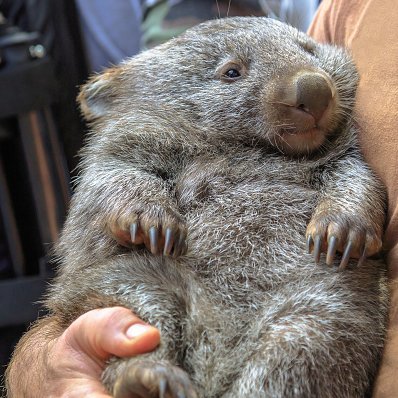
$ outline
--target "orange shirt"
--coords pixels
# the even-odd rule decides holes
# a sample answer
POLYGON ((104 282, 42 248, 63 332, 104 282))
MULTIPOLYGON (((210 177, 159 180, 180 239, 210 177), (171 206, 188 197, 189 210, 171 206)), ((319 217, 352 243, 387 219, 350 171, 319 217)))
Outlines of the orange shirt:
POLYGON ((350 49, 358 67, 361 78, 357 95, 356 116, 360 130, 360 141, 365 157, 386 185, 388 194, 388 213, 385 237, 385 247, 388 251, 387 259, 390 277, 396 281, 391 287, 390 321, 386 344, 380 369, 373 393, 373 398, 398 398, 398 0, 323 0, 309 30, 309 34, 319 41, 343 45, 350 49))
POLYGON ((385 239, 385 246, 389 251, 388 260, 391 276, 398 277, 398 0, 323 0, 309 30, 309 34, 319 41, 337 44, 348 47, 351 51, 357 65, 361 77, 357 97, 356 116, 360 129, 360 140, 365 157, 387 186, 389 208, 385 239))

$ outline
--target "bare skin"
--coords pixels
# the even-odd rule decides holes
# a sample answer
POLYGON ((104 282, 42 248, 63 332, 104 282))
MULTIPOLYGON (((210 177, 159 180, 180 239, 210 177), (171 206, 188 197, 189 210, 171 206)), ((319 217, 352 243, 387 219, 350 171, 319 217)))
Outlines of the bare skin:
POLYGON ((138 355, 152 350, 159 344, 160 335, 157 329, 144 323, 127 309, 120 307, 114 307, 90 311, 77 319, 61 334, 59 327, 54 320, 50 318, 44 319, 29 331, 17 347, 18 354, 18 362, 12 362, 8 370, 8 397, 22 397, 26 398, 47 397, 72 397, 110 398, 100 380, 100 376, 110 356, 114 355, 122 357, 138 355))

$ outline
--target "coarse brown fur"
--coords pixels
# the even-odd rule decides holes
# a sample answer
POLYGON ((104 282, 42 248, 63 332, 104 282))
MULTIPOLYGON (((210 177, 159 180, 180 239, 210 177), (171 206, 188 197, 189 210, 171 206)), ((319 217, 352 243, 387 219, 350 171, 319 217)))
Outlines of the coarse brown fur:
POLYGON ((165 44, 141 54, 91 79, 80 94, 81 107, 92 128, 83 156, 77 187, 57 252, 61 267, 47 298, 48 309, 66 326, 81 313, 95 307, 120 303, 162 331, 162 345, 151 354, 131 359, 113 359, 103 374, 104 383, 115 396, 172 397, 363 397, 369 390, 383 346, 387 300, 383 261, 363 258, 379 250, 384 218, 384 190, 360 157, 352 113, 358 77, 350 57, 341 49, 317 43, 288 25, 264 18, 232 18, 204 23, 165 44), (320 80, 332 97, 314 123, 312 113, 290 99, 296 96, 302 73, 320 80), (327 251, 331 236, 337 237, 337 249, 342 252, 350 241, 352 257, 362 257, 360 267, 351 259, 346 270, 337 271, 342 256, 330 254, 329 267, 322 256, 318 265, 305 249, 306 226, 310 247, 318 245, 318 251, 327 251), (170 228, 172 239, 166 245, 166 228, 170 228), (127 391, 142 391, 137 395, 127 391))

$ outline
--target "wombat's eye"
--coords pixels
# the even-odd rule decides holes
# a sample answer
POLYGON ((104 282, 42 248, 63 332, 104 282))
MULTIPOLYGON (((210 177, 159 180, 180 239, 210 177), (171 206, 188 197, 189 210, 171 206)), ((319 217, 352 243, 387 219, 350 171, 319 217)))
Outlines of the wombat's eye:
POLYGON ((223 81, 228 82, 233 82, 241 78, 244 74, 246 70, 244 66, 239 63, 235 62, 229 62, 217 69, 217 77, 223 81))
POLYGON ((228 69, 224 74, 225 77, 231 79, 235 79, 241 76, 239 71, 236 69, 228 69))

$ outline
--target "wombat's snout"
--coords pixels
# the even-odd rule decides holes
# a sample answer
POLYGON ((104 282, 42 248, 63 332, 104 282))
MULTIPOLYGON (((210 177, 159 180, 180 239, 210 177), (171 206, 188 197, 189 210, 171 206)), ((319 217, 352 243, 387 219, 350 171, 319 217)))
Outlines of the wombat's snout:
POLYGON ((317 127, 320 122, 329 108, 334 97, 334 88, 327 78, 322 73, 307 71, 301 72, 296 74, 283 85, 283 89, 279 93, 279 97, 276 101, 286 106, 285 110, 286 114, 286 119, 293 123, 299 132, 311 128, 317 127))
POLYGON ((332 89, 327 80, 322 75, 315 73, 307 73, 298 76, 295 82, 296 90, 296 100, 294 106, 299 109, 312 115, 317 123, 319 122, 329 105, 333 97, 332 89))
POLYGON ((266 108, 273 116, 273 122, 277 130, 273 138, 277 144, 284 152, 294 154, 309 153, 320 147, 334 127, 337 104, 336 89, 331 79, 326 73, 305 69, 293 73, 275 81, 274 90, 269 93, 266 108))

